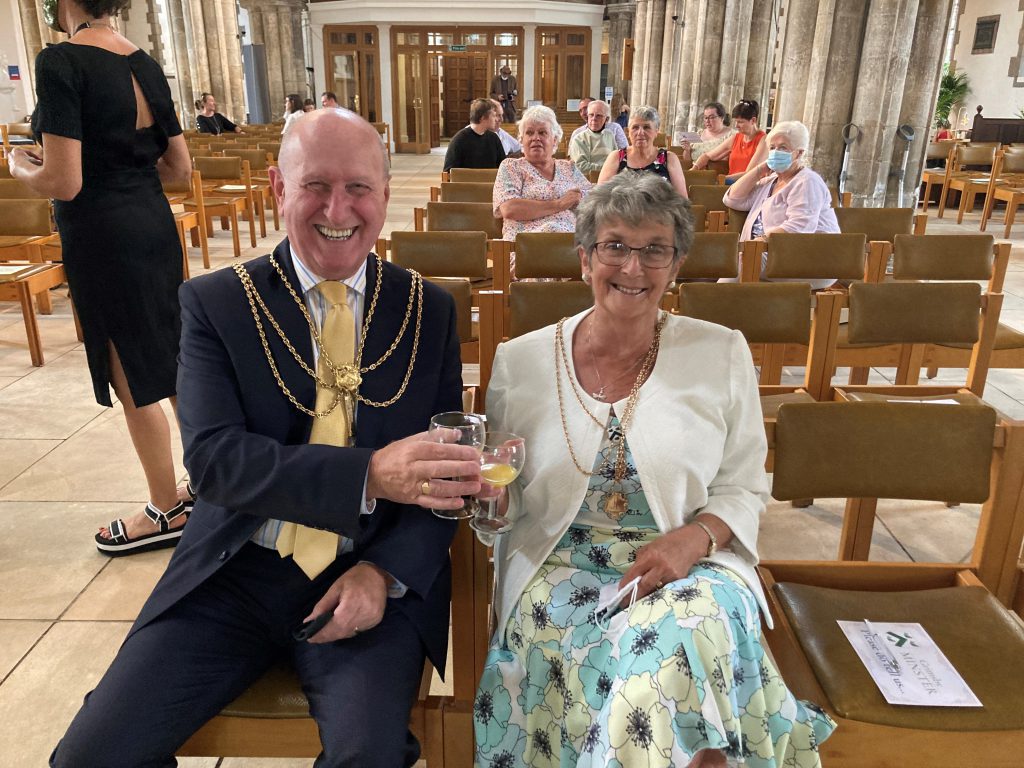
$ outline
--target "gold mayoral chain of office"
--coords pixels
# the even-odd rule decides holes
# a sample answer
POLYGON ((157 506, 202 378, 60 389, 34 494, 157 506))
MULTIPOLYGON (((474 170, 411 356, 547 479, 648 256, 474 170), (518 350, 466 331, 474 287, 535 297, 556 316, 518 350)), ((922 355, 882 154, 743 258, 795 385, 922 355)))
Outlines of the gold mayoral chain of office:
POLYGON ((325 381, 305 361, 285 334, 267 307, 252 281, 250 274, 241 263, 233 266, 245 291, 267 361, 281 391, 298 410, 315 418, 324 418, 342 403, 348 410, 351 424, 355 401, 371 407, 384 408, 398 401, 406 391, 416 360, 420 338, 423 302, 423 278, 417 271, 409 270, 411 277, 410 291, 404 319, 391 345, 378 360, 367 366, 360 367, 365 342, 377 304, 382 284, 382 267, 377 264, 375 285, 369 307, 365 315, 353 364, 337 364, 332 361, 326 351, 318 329, 312 319, 303 299, 295 291, 281 267, 271 254, 270 261, 304 317, 319 351, 320 358, 334 377, 334 381, 325 381), (330 406, 321 412, 306 408, 292 393, 281 377, 274 359, 260 315, 261 311, 297 363, 320 387, 334 391, 334 398, 330 406), (395 395, 384 401, 375 401, 358 394, 363 375, 375 370, 389 358, 403 340, 416 306, 414 333, 409 363, 403 379, 395 395))
MULTIPOLYGON (((655 327, 654 337, 631 388, 620 422, 616 444, 616 456, 613 475, 616 490, 604 495, 604 512, 609 518, 618 521, 625 515, 628 506, 626 496, 621 490, 626 471, 625 440, 626 430, 633 417, 639 397, 639 390, 650 374, 657 359, 662 331, 668 315, 662 313, 655 327)), ((578 459, 569 433, 562 391, 560 362, 577 402, 586 415, 603 431, 606 427, 590 410, 583 400, 572 373, 563 333, 564 318, 557 324, 554 343, 556 389, 564 438, 573 464, 580 473, 588 477, 602 472, 609 463, 608 457, 598 469, 593 471, 583 466, 578 459)))

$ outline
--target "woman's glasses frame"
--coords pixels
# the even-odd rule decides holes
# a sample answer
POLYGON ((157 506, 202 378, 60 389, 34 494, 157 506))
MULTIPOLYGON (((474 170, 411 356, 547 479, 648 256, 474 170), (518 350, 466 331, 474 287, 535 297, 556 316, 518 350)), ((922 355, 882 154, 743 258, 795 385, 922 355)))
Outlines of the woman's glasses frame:
POLYGON ((642 267, 650 269, 662 269, 670 266, 676 257, 678 250, 675 246, 663 244, 650 244, 638 247, 633 247, 619 241, 605 241, 596 243, 591 248, 591 255, 596 257, 598 261, 607 266, 620 267, 627 263, 635 251, 638 255, 639 262, 642 267))

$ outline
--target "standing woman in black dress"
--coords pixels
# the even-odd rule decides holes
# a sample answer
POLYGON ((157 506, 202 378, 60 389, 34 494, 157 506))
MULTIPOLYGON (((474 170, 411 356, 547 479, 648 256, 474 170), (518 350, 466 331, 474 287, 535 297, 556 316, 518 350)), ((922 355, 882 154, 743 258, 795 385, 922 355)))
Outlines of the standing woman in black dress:
POLYGON ((187 489, 177 489, 168 420, 159 401, 175 397, 180 314, 176 291, 182 280, 181 251, 173 218, 160 182, 186 180, 192 166, 161 66, 112 28, 111 19, 131 0, 43 0, 44 15, 51 27, 71 35, 67 42, 45 48, 36 60, 37 105, 31 124, 43 148, 41 156, 22 150, 12 152, 11 173, 39 193, 53 198, 70 290, 82 327, 95 396, 100 405, 111 406, 110 385, 123 407, 129 431, 147 480, 150 500, 144 511, 100 529, 96 546, 107 555, 127 554, 174 545, 180 537, 191 499, 187 489))

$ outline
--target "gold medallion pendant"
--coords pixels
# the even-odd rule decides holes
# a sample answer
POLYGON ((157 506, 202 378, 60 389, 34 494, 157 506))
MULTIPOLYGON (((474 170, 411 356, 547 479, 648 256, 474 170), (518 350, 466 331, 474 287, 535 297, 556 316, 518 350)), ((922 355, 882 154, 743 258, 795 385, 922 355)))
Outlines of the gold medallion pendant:
POLYGON ((604 511, 607 516, 617 521, 623 517, 627 510, 627 497, 621 492, 617 491, 606 495, 604 499, 604 511))

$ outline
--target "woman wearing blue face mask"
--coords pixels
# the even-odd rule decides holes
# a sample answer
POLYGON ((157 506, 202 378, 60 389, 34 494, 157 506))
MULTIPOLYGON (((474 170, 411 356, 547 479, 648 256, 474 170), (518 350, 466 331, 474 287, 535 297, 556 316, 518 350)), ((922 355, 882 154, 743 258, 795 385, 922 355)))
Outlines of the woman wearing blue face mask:
MULTIPOLYGON (((734 210, 749 211, 741 234, 741 241, 765 238, 773 232, 817 233, 836 233, 841 232, 831 204, 831 195, 822 177, 803 164, 809 141, 808 128, 798 121, 785 121, 777 124, 767 136, 768 156, 766 160, 750 167, 729 189, 724 197, 725 204, 734 210)), ((825 288, 834 283, 834 279, 808 280, 815 289, 825 288)))

